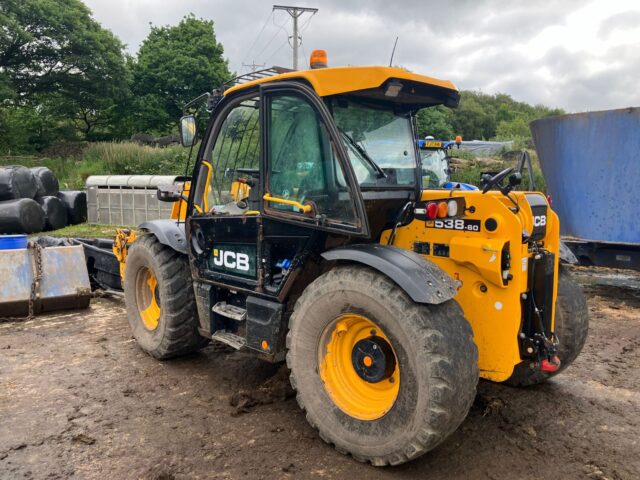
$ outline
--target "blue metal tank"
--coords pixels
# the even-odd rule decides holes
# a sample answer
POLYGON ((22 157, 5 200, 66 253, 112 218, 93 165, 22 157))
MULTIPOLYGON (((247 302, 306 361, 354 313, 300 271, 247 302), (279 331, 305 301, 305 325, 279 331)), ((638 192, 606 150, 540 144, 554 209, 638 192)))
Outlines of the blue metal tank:
POLYGON ((638 188, 640 184, 640 108, 623 109, 565 115, 545 118, 532 122, 530 126, 548 189, 553 201, 553 207, 560 217, 562 234, 585 241, 624 244, 634 247, 640 246, 640 201, 638 197, 638 188))

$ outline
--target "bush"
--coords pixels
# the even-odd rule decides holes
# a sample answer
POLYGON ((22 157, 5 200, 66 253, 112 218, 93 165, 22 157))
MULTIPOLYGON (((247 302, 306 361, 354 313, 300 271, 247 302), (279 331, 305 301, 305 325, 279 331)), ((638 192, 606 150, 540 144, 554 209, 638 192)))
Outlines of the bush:
MULTIPOLYGON (((184 175, 189 150, 181 146, 173 146, 165 148, 159 148, 139 145, 131 142, 99 142, 90 144, 76 157, 60 157, 12 156, 0 157, 0 165, 17 164, 29 167, 36 166, 45 166, 51 169, 58 178, 61 189, 84 189, 87 177, 94 175, 184 175)), ((194 147, 194 153, 198 148, 194 147)))
MULTIPOLYGON (((484 158, 461 156, 457 156, 451 162, 453 169, 451 176, 452 181, 470 184, 480 186, 480 179, 482 172, 497 172, 509 167, 517 168, 520 158, 520 151, 515 155, 501 155, 501 158, 484 158)), ((528 151, 531 157, 533 174, 536 190, 546 193, 546 183, 540 167, 538 159, 535 151, 528 151)), ((525 167, 523 174, 523 181, 521 186, 516 189, 520 190, 529 190, 529 175, 525 167)))

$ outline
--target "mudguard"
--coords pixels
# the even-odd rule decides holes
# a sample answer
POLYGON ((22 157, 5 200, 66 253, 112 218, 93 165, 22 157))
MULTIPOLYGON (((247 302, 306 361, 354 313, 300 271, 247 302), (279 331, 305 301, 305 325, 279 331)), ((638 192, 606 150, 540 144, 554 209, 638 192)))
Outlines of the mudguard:
POLYGON ((179 223, 173 220, 167 219, 160 219, 142 223, 139 227, 140 229, 148 232, 154 234, 161 244, 168 246, 181 253, 186 254, 188 253, 185 231, 183 222, 179 223))
POLYGON ((450 277, 444 270, 413 252, 396 247, 376 244, 357 244, 345 247, 341 247, 321 253, 323 258, 330 261, 347 261, 366 265, 379 271, 397 283, 416 303, 439 304, 451 299, 455 296, 459 287, 459 283, 450 277))

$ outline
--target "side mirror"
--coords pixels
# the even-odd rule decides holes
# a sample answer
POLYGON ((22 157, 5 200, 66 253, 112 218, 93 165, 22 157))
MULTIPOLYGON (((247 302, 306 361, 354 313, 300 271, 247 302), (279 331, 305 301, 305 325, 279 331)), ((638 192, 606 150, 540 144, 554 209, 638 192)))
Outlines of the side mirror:
POLYGON ((194 115, 189 115, 181 117, 180 122, 180 137, 182 145, 186 147, 190 147, 195 144, 196 134, 196 121, 194 115))
POLYGON ((172 185, 159 185, 157 189, 157 197, 159 201, 166 202, 175 202, 183 198, 182 195, 183 187, 180 185, 170 184, 172 185))

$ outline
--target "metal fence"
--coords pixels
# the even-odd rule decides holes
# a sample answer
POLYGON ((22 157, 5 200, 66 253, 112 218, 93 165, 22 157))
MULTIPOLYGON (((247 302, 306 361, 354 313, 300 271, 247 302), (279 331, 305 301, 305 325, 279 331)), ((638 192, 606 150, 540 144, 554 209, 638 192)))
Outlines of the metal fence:
POLYGON ((156 193, 159 185, 183 184, 185 177, 179 176, 133 175, 112 175, 110 176, 89 176, 86 182, 87 192, 88 224, 105 224, 134 226, 149 220, 170 218, 173 203, 159 202, 156 193))

